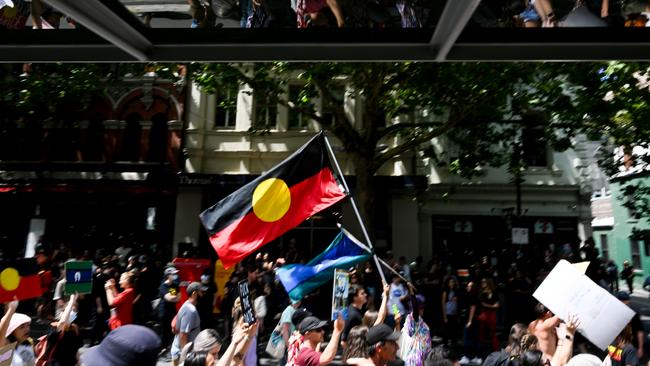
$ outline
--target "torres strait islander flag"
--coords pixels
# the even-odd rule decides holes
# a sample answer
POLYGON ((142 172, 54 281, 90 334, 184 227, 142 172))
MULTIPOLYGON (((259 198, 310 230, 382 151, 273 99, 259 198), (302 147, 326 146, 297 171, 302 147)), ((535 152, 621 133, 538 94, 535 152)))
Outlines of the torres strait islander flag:
POLYGON ((27 259, 6 260, 0 261, 0 303, 6 303, 13 300, 15 296, 19 300, 38 297, 42 295, 40 278, 38 274, 38 266, 34 258, 25 258, 27 259))
POLYGON ((333 175, 325 144, 325 137, 322 131, 290 156, 265 174, 252 181, 201 213, 200 218, 209 235, 210 241, 226 269, 232 266, 267 243, 277 238, 309 217, 346 197, 345 193, 333 175))

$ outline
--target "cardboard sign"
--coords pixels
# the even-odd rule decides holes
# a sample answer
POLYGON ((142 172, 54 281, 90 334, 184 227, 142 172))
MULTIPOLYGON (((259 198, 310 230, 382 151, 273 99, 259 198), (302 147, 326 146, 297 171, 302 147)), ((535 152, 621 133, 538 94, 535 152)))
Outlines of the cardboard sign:
POLYGON ((561 260, 554 268, 534 293, 533 296, 561 319, 566 320, 570 314, 577 316, 580 322, 578 330, 581 333, 595 345, 604 350, 628 323, 634 315, 634 311, 604 289, 592 281, 585 275, 581 273, 571 264, 565 260, 561 260))
POLYGON ((244 320, 247 324, 251 324, 255 323, 256 319, 253 311, 252 302, 250 298, 250 295, 248 287, 248 280, 243 280, 238 283, 239 290, 239 294, 244 320))
POLYGON ((13 354, 15 350, 16 344, 16 342, 14 342, 1 347, 0 348, 0 366, 11 366, 12 362, 13 354))
POLYGON ((336 269, 334 273, 334 283, 332 301, 332 310, 331 319, 333 320, 337 319, 337 318, 340 313, 342 317, 347 320, 348 314, 348 306, 349 280, 349 274, 346 270, 336 269))
POLYGON ((92 261, 69 261, 64 264, 65 268, 66 283, 65 286, 65 294, 70 295, 75 293, 82 294, 88 294, 92 292, 92 265, 93 265, 92 261))

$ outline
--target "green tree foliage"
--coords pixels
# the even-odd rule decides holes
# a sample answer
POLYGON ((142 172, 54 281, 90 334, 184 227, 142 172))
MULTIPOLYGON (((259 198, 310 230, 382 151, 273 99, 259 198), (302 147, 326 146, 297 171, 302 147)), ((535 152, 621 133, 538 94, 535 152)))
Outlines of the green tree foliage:
MULTIPOLYGON (((580 130, 582 117, 573 105, 578 102, 572 93, 579 89, 567 87, 567 77, 558 71, 567 71, 572 65, 496 63, 407 63, 330 63, 198 64, 192 65, 192 78, 208 93, 230 83, 248 84, 253 90, 263 90, 273 101, 309 116, 338 138, 354 163, 358 196, 365 216, 371 223, 375 190, 373 177, 380 167, 398 156, 415 151, 441 165, 446 165, 451 172, 470 178, 482 174, 485 166, 500 166, 509 163, 514 174, 525 168, 521 159, 512 162, 514 146, 521 145, 521 129, 534 127, 542 130, 545 139, 557 149, 562 150, 571 147, 571 138, 580 130), (341 95, 333 92, 346 84, 346 95, 363 105, 360 118, 353 122, 346 113, 341 95), (446 151, 436 151, 431 144, 432 138, 444 136, 454 142, 459 152, 451 161, 446 151), (288 101, 286 95, 287 85, 296 81, 302 82, 298 100, 288 101), (334 118, 320 114, 314 98, 321 98, 323 108, 328 110, 334 118), (395 117, 406 117, 396 122, 395 117)), ((264 132, 269 126, 253 125, 252 132, 264 132)))

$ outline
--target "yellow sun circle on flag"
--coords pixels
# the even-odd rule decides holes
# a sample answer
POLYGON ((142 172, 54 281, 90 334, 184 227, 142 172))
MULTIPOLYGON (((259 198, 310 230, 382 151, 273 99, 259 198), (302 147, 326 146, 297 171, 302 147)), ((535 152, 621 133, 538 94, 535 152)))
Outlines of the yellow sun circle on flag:
POLYGON ((20 282, 20 277, 19 273, 16 269, 9 267, 0 272, 0 284, 4 289, 8 291, 12 291, 16 289, 20 282))
POLYGON ((263 181, 254 190, 252 202, 253 210, 256 216, 261 220, 265 222, 273 222, 278 220, 284 216, 288 210, 291 204, 291 196, 289 188, 283 180, 275 178, 271 178, 263 181))

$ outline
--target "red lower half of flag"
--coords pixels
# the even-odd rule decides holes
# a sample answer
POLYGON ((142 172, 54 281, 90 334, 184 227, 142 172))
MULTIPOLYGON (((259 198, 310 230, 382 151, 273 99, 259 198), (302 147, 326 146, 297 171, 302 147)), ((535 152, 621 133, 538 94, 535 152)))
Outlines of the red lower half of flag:
POLYGON ((329 168, 324 168, 314 175, 290 187, 291 199, 291 205, 288 211, 278 220, 273 222, 265 222, 259 219, 252 210, 244 216, 210 237, 211 243, 217 252, 225 268, 229 268, 264 245, 280 236, 314 214, 332 205, 345 197, 345 193, 340 189, 329 168))
POLYGON ((42 296, 40 278, 37 273, 24 276, 21 276, 18 285, 15 289, 9 290, 0 285, 0 303, 6 303, 13 300, 15 296, 19 300, 34 298, 42 296))

